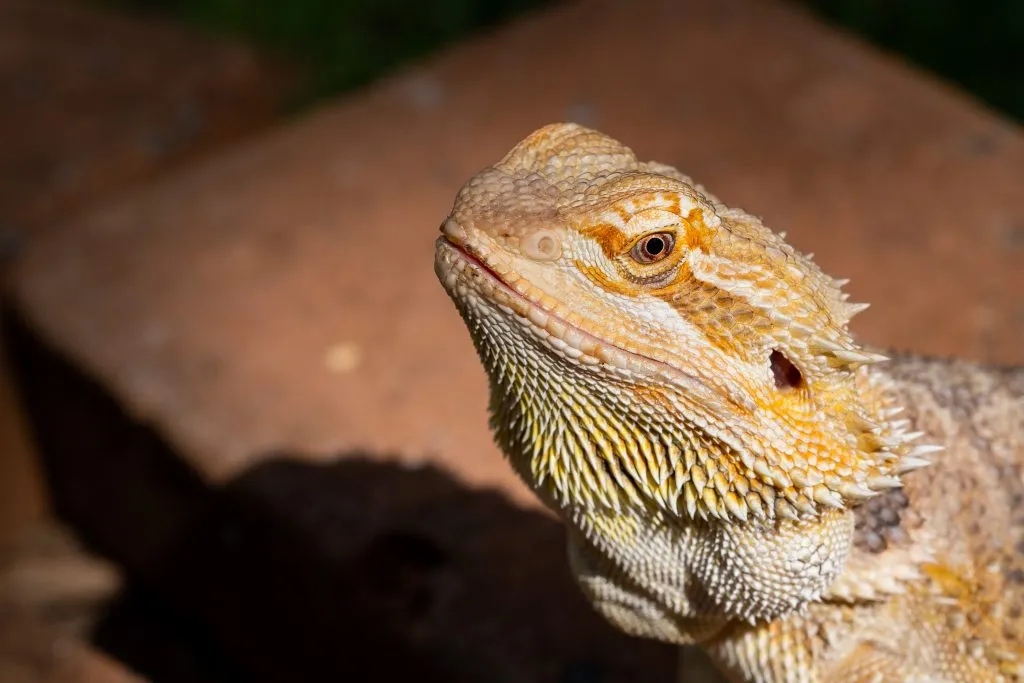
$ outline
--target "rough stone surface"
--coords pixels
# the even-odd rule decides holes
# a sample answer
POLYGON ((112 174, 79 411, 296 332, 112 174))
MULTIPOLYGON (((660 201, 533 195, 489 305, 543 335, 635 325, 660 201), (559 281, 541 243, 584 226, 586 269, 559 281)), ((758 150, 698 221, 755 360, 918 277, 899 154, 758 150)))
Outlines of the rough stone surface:
MULTIPOLYGON (((0 0, 0 127, 5 133, 0 149, 0 280, 26 243, 72 213, 158 173, 249 134, 275 117, 287 81, 285 72, 240 45, 212 41, 153 18, 118 16, 96 4, 57 0, 0 0)), ((120 580, 113 566, 83 552, 63 529, 43 521, 47 508, 36 450, 25 429, 22 409, 8 380, 13 369, 0 359, 0 680, 4 683, 141 683, 141 679, 85 640, 120 580)), ((189 645, 176 635, 159 643, 166 652, 188 652, 189 645)), ((119 632, 109 645, 122 649, 131 636, 119 632)), ((9 339, 0 338, 0 354, 8 356, 9 339)), ((203 683, 204 679, 187 675, 177 679, 203 683)))
POLYGON ((761 215, 836 276, 851 276, 854 299, 875 303, 856 323, 866 340, 934 354, 957 354, 994 361, 1023 361, 1024 301, 1024 138, 1019 130, 944 86, 780 3, 749 0, 622 3, 594 0, 569 3, 466 44, 258 140, 92 213, 31 244, 16 268, 13 285, 18 305, 41 334, 105 385, 135 419, 155 426, 207 479, 223 482, 281 447, 325 461, 344 451, 391 452, 406 463, 430 459, 472 484, 498 484, 522 501, 527 498, 493 448, 486 428, 484 379, 467 336, 432 273, 432 242, 459 184, 537 126, 564 118, 595 126, 635 147, 640 156, 676 164, 726 200, 761 215))
MULTIPOLYGON (((0 0, 0 130, 5 131, 0 151, 0 278, 26 241, 73 212, 177 165, 256 130, 277 116, 287 79, 285 71, 241 45, 210 40, 149 16, 118 14, 97 4, 59 0, 0 0)), ((23 428, 21 411, 6 380, 10 370, 0 360, 0 540, 43 515, 45 503, 35 455, 23 428)))
POLYGON ((85 3, 62 0, 0 0, 0 130, 5 131, 0 167, 0 261, 16 252, 20 241, 46 225, 164 169, 231 141, 267 122, 276 111, 284 85, 283 72, 244 47, 200 38, 167 22, 148 17, 115 14, 85 3))

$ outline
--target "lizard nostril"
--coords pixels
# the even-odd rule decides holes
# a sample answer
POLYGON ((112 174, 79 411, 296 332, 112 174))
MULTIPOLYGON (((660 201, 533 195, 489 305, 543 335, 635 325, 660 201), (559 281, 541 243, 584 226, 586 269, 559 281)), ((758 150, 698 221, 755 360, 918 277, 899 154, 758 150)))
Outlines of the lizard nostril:
POLYGON ((538 230, 521 241, 520 248, 524 255, 532 259, 539 261, 549 261, 557 259, 561 254, 561 243, 557 235, 548 230, 538 230))

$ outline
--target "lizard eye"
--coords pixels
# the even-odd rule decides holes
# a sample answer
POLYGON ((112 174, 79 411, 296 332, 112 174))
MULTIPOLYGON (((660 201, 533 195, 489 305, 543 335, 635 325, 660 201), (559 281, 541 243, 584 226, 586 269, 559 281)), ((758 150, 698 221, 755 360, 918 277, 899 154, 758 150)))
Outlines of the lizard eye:
POLYGON ((630 252, 633 259, 642 264, 648 264, 657 262, 668 256, 672 251, 675 245, 675 236, 671 233, 663 232, 645 236, 634 245, 630 252))

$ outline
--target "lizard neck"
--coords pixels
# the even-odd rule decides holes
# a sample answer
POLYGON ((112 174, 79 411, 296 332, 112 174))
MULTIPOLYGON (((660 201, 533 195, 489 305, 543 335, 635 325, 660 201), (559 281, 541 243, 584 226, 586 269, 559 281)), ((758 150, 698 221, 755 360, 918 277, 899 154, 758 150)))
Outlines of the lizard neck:
POLYGON ((829 470, 823 474, 804 462, 786 466, 800 456, 759 446, 757 414, 748 423, 716 430, 701 412, 688 412, 692 402, 666 382, 641 383, 596 372, 546 351, 539 343, 523 352, 522 362, 508 364, 509 354, 490 356, 481 348, 491 383, 491 424, 497 442, 521 478, 547 503, 562 509, 604 510, 618 513, 629 509, 645 516, 659 510, 678 518, 713 523, 772 525, 778 520, 811 520, 832 509, 844 510, 899 481, 886 467, 907 454, 901 446, 909 423, 894 418, 898 413, 886 375, 874 367, 861 367, 857 385, 859 404, 845 418, 850 425, 852 436, 829 451, 802 457, 829 470), (880 457, 882 463, 867 477, 844 479, 846 474, 855 474, 859 459, 880 457))

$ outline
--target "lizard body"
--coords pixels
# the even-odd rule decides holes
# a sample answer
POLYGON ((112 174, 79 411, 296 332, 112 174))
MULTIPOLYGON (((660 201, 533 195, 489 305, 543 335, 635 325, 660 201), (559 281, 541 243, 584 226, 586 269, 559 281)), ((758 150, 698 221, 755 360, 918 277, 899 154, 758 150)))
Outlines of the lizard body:
POLYGON ((729 680, 762 683, 905 681, 1024 681, 1024 370, 989 369, 967 363, 900 357, 891 360, 856 343, 847 323, 863 307, 848 301, 840 285, 749 214, 726 206, 673 167, 638 161, 633 152, 608 136, 571 124, 557 124, 538 130, 463 187, 437 241, 435 271, 465 320, 489 379, 491 422, 496 441, 518 474, 567 524, 570 563, 581 588, 598 612, 627 633, 701 648, 729 680))

